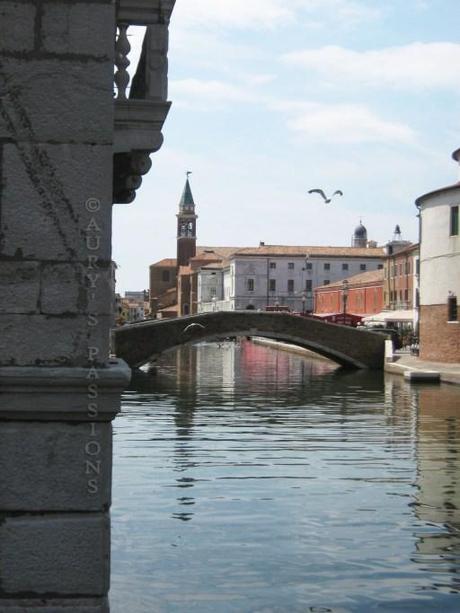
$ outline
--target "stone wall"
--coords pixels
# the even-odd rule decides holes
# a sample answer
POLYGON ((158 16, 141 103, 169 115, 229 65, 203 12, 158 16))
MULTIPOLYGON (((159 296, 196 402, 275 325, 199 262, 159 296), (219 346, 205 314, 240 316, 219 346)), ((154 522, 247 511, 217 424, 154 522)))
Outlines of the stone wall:
POLYGON ((108 357, 112 307, 111 256, 111 231, 113 155, 113 94, 115 3, 110 0, 3 0, 0 5, 0 329, 0 611, 108 611, 110 536, 108 513, 111 501, 111 421, 120 407, 120 392, 129 379, 129 368, 108 357))
POLYGON ((460 322, 447 322, 447 304, 420 307, 420 359, 427 360, 452 363, 460 363, 460 322))

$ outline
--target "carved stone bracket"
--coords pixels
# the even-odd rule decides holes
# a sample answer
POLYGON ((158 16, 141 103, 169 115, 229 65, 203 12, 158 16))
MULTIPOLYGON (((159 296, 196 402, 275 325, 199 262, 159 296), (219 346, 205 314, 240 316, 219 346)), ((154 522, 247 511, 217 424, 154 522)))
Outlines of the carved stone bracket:
POLYGON ((168 43, 168 27, 175 0, 117 0, 117 35, 115 45, 115 57, 116 71, 114 76, 115 90, 114 180, 114 202, 127 203, 134 201, 136 191, 142 182, 141 176, 149 170, 151 163, 148 156, 160 148, 163 141, 161 130, 170 108, 171 103, 167 101, 168 43), (128 35, 129 25, 147 25, 140 59, 128 95, 129 83, 129 75, 127 69, 130 64, 129 57, 130 47, 128 35))

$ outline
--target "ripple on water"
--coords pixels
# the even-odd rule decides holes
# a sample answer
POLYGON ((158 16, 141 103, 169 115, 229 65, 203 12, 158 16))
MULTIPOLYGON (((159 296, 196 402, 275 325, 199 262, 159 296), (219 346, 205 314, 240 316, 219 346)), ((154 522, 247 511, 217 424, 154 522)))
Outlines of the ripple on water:
POLYGON ((459 419, 460 393, 456 387, 409 387, 401 378, 383 378, 380 373, 346 372, 329 364, 248 343, 203 344, 166 355, 159 363, 156 377, 143 380, 124 396, 122 413, 114 423, 113 553, 111 603, 113 613, 157 611, 209 612, 344 611, 458 611, 460 607, 460 556, 459 419))

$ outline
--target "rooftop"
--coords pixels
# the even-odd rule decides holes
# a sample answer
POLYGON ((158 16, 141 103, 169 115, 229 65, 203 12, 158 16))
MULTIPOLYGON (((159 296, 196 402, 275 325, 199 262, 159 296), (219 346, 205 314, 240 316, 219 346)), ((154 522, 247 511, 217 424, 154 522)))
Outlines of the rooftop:
POLYGON ((248 247, 239 249, 232 255, 243 256, 300 256, 304 257, 308 256, 319 257, 343 257, 378 258, 384 256, 384 247, 369 248, 345 247, 321 246, 297 246, 275 245, 263 245, 258 247, 248 247))
MULTIPOLYGON (((380 270, 368 271, 358 274, 347 278, 348 283, 348 287, 352 287, 361 285, 365 285, 382 282, 383 284, 384 277, 384 273, 383 269, 378 269, 380 270)), ((329 284, 320 286, 316 289, 333 289, 341 288, 344 280, 340 280, 329 284)))
POLYGON ((176 267, 177 263, 177 262, 176 258, 165 258, 152 264, 151 266, 160 267, 176 267))

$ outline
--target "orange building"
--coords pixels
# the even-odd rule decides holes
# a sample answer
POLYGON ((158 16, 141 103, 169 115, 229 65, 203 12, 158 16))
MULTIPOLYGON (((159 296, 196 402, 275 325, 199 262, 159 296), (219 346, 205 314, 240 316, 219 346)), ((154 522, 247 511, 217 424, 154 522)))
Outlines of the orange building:
POLYGON ((377 314, 382 310, 383 304, 383 287, 384 273, 382 269, 372 271, 368 271, 331 284, 325 285, 315 288, 314 293, 315 297, 314 302, 314 315, 322 315, 344 313, 363 316, 377 314))
POLYGON ((418 244, 410 244, 399 249, 388 253, 384 263, 384 306, 385 310, 410 310, 416 308, 416 289, 414 281, 417 277, 417 265, 419 252, 419 248, 418 244))

